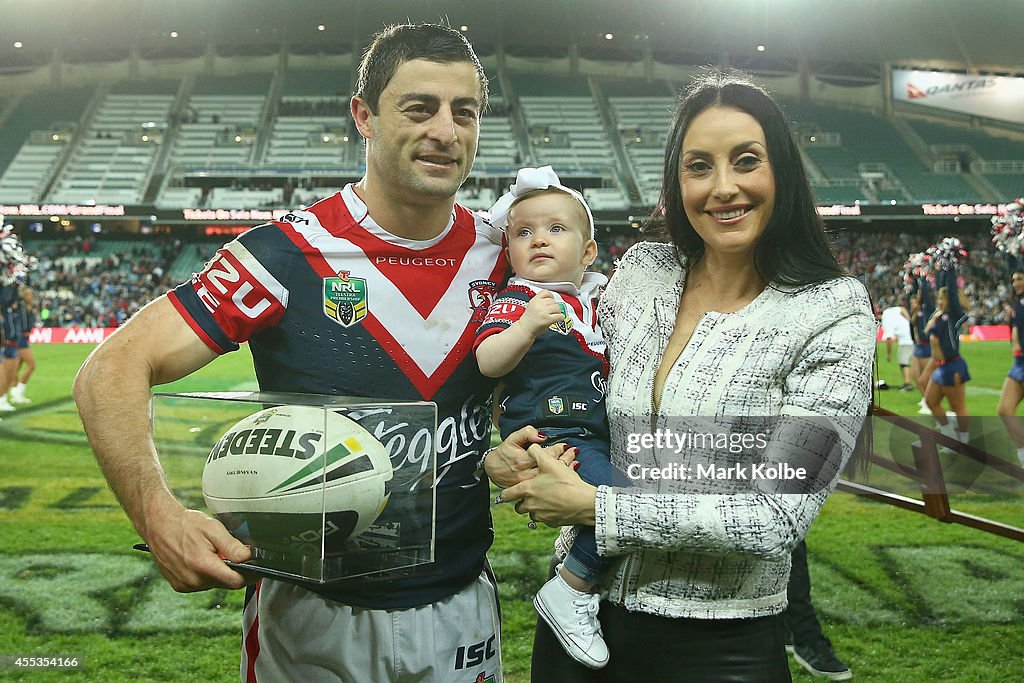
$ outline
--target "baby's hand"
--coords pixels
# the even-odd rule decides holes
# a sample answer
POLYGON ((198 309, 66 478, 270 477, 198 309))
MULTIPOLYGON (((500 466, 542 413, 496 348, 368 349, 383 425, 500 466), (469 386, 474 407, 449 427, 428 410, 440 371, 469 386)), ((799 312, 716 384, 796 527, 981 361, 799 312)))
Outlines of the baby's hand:
POLYGON ((563 320, 565 316, 560 304, 555 300, 553 294, 546 290, 541 290, 529 302, 523 315, 519 321, 530 334, 536 337, 543 333, 549 326, 563 320))

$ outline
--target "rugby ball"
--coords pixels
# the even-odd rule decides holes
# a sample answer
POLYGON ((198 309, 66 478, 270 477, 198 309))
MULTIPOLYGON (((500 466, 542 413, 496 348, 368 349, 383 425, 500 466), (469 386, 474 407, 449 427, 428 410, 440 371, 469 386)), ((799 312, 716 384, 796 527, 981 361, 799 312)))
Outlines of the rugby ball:
POLYGON ((288 405, 262 410, 237 422, 218 441, 207 458, 202 477, 202 489, 208 511, 244 543, 266 550, 313 555, 336 555, 344 550, 348 541, 369 527, 387 504, 393 471, 386 448, 356 422, 326 408, 288 405))

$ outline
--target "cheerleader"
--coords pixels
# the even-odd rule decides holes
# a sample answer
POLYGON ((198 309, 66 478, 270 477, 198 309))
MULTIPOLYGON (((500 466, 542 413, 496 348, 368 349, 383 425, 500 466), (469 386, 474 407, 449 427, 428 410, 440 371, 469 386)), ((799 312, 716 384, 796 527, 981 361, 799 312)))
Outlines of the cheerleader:
POLYGON ((998 413, 1017 449, 1017 457, 1024 468, 1024 426, 1016 416, 1016 409, 1024 398, 1024 351, 1021 344, 1024 339, 1024 270, 1015 270, 1010 280, 1013 293, 1011 325, 1011 346, 1014 358, 1013 363, 1002 387, 998 408, 998 413))
POLYGON ((936 420, 940 432, 963 443, 968 442, 968 416, 965 400, 965 383, 970 380, 967 364, 960 355, 959 331, 968 319, 966 309, 968 302, 959 290, 955 269, 937 273, 936 309, 925 328, 930 340, 934 369, 925 388, 925 402, 936 420), (956 427, 950 424, 941 403, 943 398, 947 399, 951 410, 956 416, 956 427))
POLYGON ((907 307, 911 316, 911 328, 914 344, 911 359, 910 371, 916 385, 922 396, 920 403, 922 415, 931 413, 927 406, 924 396, 929 376, 933 370, 931 345, 925 328, 935 309, 931 288, 926 277, 921 277, 914 280, 907 307))

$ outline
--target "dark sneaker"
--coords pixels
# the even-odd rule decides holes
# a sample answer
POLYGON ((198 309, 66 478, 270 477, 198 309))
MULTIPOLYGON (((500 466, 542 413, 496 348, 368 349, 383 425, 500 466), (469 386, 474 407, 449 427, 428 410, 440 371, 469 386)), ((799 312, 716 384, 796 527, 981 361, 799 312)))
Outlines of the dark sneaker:
POLYGON ((912 385, 908 383, 904 383, 899 389, 900 392, 908 392, 912 391, 913 387, 912 385))
POLYGON ((821 677, 834 681, 844 681, 853 679, 853 674, 849 667, 837 657, 830 644, 826 641, 811 647, 798 645, 793 648, 793 656, 800 665, 814 676, 821 677))

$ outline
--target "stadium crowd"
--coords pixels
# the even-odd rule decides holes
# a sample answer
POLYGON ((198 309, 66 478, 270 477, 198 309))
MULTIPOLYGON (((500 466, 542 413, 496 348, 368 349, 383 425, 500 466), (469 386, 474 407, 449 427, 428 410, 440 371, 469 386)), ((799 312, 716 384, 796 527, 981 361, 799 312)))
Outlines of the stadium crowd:
MULTIPOLYGON (((862 232, 845 231, 836 234, 835 248, 840 261, 851 273, 865 284, 877 311, 903 304, 903 268, 909 254, 922 252, 948 235, 936 233, 922 234, 910 234, 893 232, 862 232)), ((954 235, 961 240, 969 255, 959 274, 964 278, 963 291, 970 303, 971 324, 991 325, 1009 323, 1008 305, 1010 301, 1009 274, 1004 255, 992 246, 988 232, 954 235)))
POLYGON ((117 327, 151 299, 169 289, 172 284, 167 276, 170 266, 181 252, 181 240, 160 238, 137 243, 126 251, 98 249, 98 239, 77 237, 73 239, 29 242, 26 249, 39 258, 39 268, 31 274, 30 283, 38 292, 38 309, 37 325, 45 327, 117 327))
MULTIPOLYGON (((201 268, 202 263, 195 259, 193 250, 183 249, 182 240, 156 236, 151 239, 135 242, 128 250, 102 249, 104 238, 79 237, 56 240, 31 240, 26 249, 40 259, 39 269, 32 273, 30 284, 37 289, 39 306, 38 325, 48 327, 117 327, 148 301, 178 283, 167 275, 173 270, 186 273, 201 268), (197 262, 175 265, 178 258, 197 262)), ((833 233, 840 262, 867 286, 877 310, 900 304, 902 299, 902 269, 909 253, 923 251, 946 235, 887 232, 857 232, 848 230, 833 233)), ((964 291, 971 304, 971 324, 1007 324, 1010 293, 1004 256, 991 245, 987 233, 958 235, 970 254, 961 274, 964 279, 964 291)), ((592 269, 610 276, 616 262, 629 247, 641 238, 640 232, 599 236, 600 253, 592 269)), ((217 245, 212 243, 200 253, 211 256, 217 245)))

